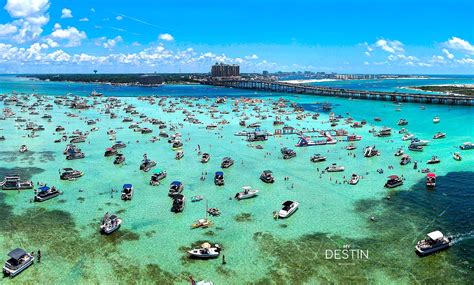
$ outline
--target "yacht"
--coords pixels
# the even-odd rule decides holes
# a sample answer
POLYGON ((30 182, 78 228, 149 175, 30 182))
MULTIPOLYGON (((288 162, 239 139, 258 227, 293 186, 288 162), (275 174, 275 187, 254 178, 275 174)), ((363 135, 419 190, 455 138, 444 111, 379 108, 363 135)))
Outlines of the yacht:
POLYGON ((12 174, 14 175, 6 175, 4 179, 0 184, 2 190, 18 190, 31 189, 34 187, 34 183, 31 181, 22 181, 20 180, 20 176, 16 174, 12 174))
POLYGON ((419 241, 415 247, 417 253, 422 256, 425 256, 436 252, 442 250, 449 248, 452 244, 451 242, 453 238, 444 236, 440 231, 434 231, 432 232, 427 234, 427 238, 423 240, 419 241))
POLYGON ((221 164, 221 168, 228 168, 234 164, 234 160, 229 157, 224 157, 221 164))
POLYGON ((314 154, 310 159, 310 161, 315 163, 317 162, 321 162, 326 160, 328 158, 324 156, 323 156, 320 154, 314 154))
POLYGON ((433 173, 428 173, 426 177, 426 186, 429 187, 435 187, 436 185, 436 175, 433 173))
POLYGON ((402 136, 402 140, 405 141, 410 140, 415 137, 414 136, 413 134, 412 134, 406 133, 402 136))
POLYGON ((183 211, 185 206, 185 196, 181 194, 178 194, 173 197, 173 202, 172 206, 171 211, 175 213, 178 213, 183 211))
POLYGON ((175 157, 176 160, 179 160, 184 157, 184 152, 182 151, 177 151, 175 157))
POLYGON ((400 156, 403 155, 404 152, 402 148, 399 148, 395 153, 394 155, 396 156, 400 156))
POLYGON ((116 155, 113 163, 116 164, 123 164, 121 163, 125 162, 125 156, 122 154, 121 153, 117 153, 116 155))
POLYGON ((271 170, 264 170, 260 176, 260 180, 261 180, 266 183, 274 183, 275 179, 271 170))
POLYGON ((428 145, 429 141, 425 140, 421 140, 417 138, 413 138, 412 140, 411 138, 411 144, 419 146, 424 146, 428 145))
POLYGON ((43 202, 56 197, 63 193, 59 191, 53 185, 51 188, 47 186, 40 186, 35 192, 34 201, 37 202, 43 202))
POLYGON ((439 123, 440 122, 440 118, 437 116, 433 118, 433 123, 439 123))
POLYGON ((223 186, 225 182, 224 179, 224 173, 221 171, 217 171, 216 173, 215 171, 214 181, 215 185, 219 186, 223 186))
POLYGON ((257 195, 259 191, 255 189, 251 189, 251 187, 249 186, 246 186, 242 187, 242 189, 243 191, 236 193, 235 198, 238 200, 246 199, 251 198, 257 196, 257 195))
POLYGON ((364 150, 364 157, 371 157, 375 156, 380 155, 380 152, 374 147, 376 146, 371 146, 373 147, 366 147, 364 150))
POLYGON ((400 126, 403 126, 408 124, 408 121, 405 119, 400 119, 397 124, 400 126))
POLYGON ((474 143, 469 142, 465 142, 464 144, 460 146, 460 149, 463 150, 467 150, 474 149, 474 143))
POLYGON ((426 164, 436 164, 441 162, 439 158, 436 156, 432 156, 432 158, 426 162, 428 163, 426 164))
POLYGON ((455 152, 454 154, 453 152, 453 157, 455 160, 460 161, 462 160, 462 158, 459 152, 455 152))
POLYGON ((214 246, 212 246, 208 243, 203 243, 200 248, 193 249, 188 251, 189 256, 192 258, 208 259, 213 258, 217 258, 220 254, 221 249, 219 245, 215 244, 214 246))
POLYGON ((106 213, 103 218, 100 227, 100 232, 107 235, 110 234, 119 229, 122 223, 122 219, 119 218, 115 215, 110 215, 106 213))
POLYGON ((33 255, 28 253, 24 250, 20 248, 17 248, 12 251, 8 253, 9 259, 5 263, 3 267, 3 274, 8 277, 12 278, 19 274, 33 264, 35 259, 33 255))
POLYGON ((293 214, 298 208, 299 207, 299 203, 295 201, 291 201, 289 200, 282 203, 282 207, 280 211, 279 209, 278 216, 280 218, 287 218, 293 214))
POLYGON ((85 174, 81 171, 72 169, 73 168, 64 168, 60 175, 60 179, 63 180, 70 180, 68 181, 75 180, 83 176, 85 174))
POLYGON ((361 177, 356 174, 352 174, 351 178, 349 182, 350 185, 355 185, 359 182, 360 178, 361 177))
POLYGON ((161 180, 162 180, 167 177, 167 172, 160 169, 157 169, 151 177, 150 180, 150 185, 155 186, 159 185, 161 180))
POLYGON ((168 196, 172 197, 176 195, 181 194, 184 189, 184 188, 183 184, 179 181, 174 181, 170 184, 169 193, 168 191, 168 196))
POLYGON ((406 165, 411 162, 411 160, 410 156, 405 154, 404 156, 403 154, 400 162, 400 165, 406 165))
POLYGON ((340 172, 344 171, 345 168, 342 166, 337 166, 336 163, 334 163, 324 169, 328 172, 340 172))
POLYGON ((19 147, 19 152, 22 153, 29 151, 28 150, 27 146, 25 145, 21 145, 20 149, 19 147))
POLYGON ((296 152, 293 150, 285 147, 281 149, 281 152, 283 156, 283 159, 290 159, 296 157, 296 152))
POLYGON ((433 139, 439 139, 444 138, 446 137, 446 133, 438 132, 433 136, 433 139))
POLYGON ((403 185, 403 181, 399 176, 395 175, 390 175, 392 176, 389 176, 387 181, 384 186, 386 188, 394 188, 403 185))
POLYGON ((124 183, 123 188, 121 195, 121 199, 125 201, 133 199, 132 198, 134 190, 133 189, 133 185, 131 184, 125 184, 124 183))
POLYGON ((207 163, 210 159, 210 154, 208 153, 203 153, 201 158, 201 162, 203 163, 207 163))

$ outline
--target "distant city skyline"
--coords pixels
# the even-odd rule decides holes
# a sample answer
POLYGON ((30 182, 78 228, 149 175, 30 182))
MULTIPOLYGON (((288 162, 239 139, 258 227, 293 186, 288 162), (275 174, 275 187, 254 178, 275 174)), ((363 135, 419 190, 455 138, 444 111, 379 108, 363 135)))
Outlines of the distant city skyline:
POLYGON ((100 73, 162 72, 209 72, 212 64, 219 62, 240 65, 240 72, 247 73, 269 71, 314 71, 345 73, 424 74, 474 74, 474 2, 467 0, 441 1, 373 0, 357 1, 342 0, 330 1, 291 1, 271 0, 230 2, 220 1, 153 1, 139 0, 131 1, 2 0, 0 12, 0 73, 92 73, 95 68, 100 73))

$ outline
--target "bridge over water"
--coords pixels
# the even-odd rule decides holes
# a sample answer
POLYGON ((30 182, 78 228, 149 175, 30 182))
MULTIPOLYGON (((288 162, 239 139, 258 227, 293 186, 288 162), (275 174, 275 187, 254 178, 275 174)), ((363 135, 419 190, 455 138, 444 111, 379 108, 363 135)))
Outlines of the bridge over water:
POLYGON ((464 96, 435 94, 417 93, 387 92, 362 90, 355 90, 339 88, 316 86, 301 84, 272 81, 259 80, 239 79, 210 79, 202 84, 226 87, 255 90, 257 91, 278 92, 302 94, 314 95, 345 98, 388 101, 399 102, 408 102, 428 104, 464 105, 469 106, 474 106, 474 97, 464 96))

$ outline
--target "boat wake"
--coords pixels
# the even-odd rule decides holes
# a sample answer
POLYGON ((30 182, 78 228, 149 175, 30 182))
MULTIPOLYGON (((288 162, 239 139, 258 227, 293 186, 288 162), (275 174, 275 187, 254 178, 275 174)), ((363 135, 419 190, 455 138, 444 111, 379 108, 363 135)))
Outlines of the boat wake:
POLYGON ((449 236, 452 238, 452 245, 468 240, 474 239, 474 230, 466 233, 462 233, 449 236))

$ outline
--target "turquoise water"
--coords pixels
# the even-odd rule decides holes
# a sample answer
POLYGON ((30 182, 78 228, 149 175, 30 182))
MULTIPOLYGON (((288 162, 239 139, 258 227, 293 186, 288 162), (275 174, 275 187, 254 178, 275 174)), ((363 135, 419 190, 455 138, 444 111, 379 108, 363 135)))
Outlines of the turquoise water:
MULTIPOLYGON (((14 279, 13 283, 38 281, 52 283, 125 283, 136 282, 166 284, 187 282, 190 275, 197 280, 211 280, 216 284, 272 283, 285 284, 316 283, 410 283, 419 282, 468 283, 473 277, 474 252, 472 214, 474 210, 473 185, 474 150, 461 152, 463 161, 455 161, 451 156, 463 142, 472 141, 474 133, 473 107, 426 105, 425 111, 415 104, 396 105, 388 102, 362 101, 334 98, 262 93, 202 86, 165 86, 153 88, 43 82, 1 77, 0 92, 39 93, 44 102, 35 108, 41 115, 32 115, 17 106, 0 104, 0 108, 9 107, 19 116, 43 125, 46 129, 31 139, 23 124, 10 118, 0 122, 0 134, 7 139, 0 142, 0 176, 14 172, 21 173, 23 177, 57 186, 64 194, 58 198, 42 203, 30 203, 34 191, 3 191, 0 195, 0 213, 4 218, 0 223, 0 252, 5 253, 18 246, 31 250, 42 249, 43 260, 14 279), (244 130, 238 123, 243 113, 251 118, 247 122, 261 122, 261 128, 273 132, 274 114, 270 105, 281 97, 297 103, 310 113, 321 112, 317 121, 309 116, 300 121, 288 104, 283 115, 286 124, 300 129, 330 129, 328 113, 320 111, 321 102, 331 103, 335 114, 369 122, 364 128, 354 129, 340 122, 337 127, 362 136, 363 140, 354 143, 358 148, 350 152, 345 149, 347 141, 332 145, 296 148, 297 136, 271 137, 260 151, 233 133, 244 130), (140 113, 163 121, 182 135, 185 155, 182 160, 174 160, 175 153, 164 138, 153 143, 148 140, 160 132, 157 126, 144 121, 139 126, 154 129, 152 134, 134 133, 122 119, 129 116, 121 109, 132 103, 140 113), (52 103, 55 97, 45 95, 87 95, 94 89, 107 95, 119 97, 123 107, 114 110, 119 118, 111 119, 105 112, 105 96, 92 108, 82 112, 52 103), (78 145, 86 155, 86 159, 66 161, 62 153, 66 143, 52 143, 61 136, 55 133, 55 126, 63 125, 69 135, 76 129, 87 131, 93 127, 86 124, 87 119, 97 119, 97 131, 90 133, 86 142, 78 145), (437 229, 457 237, 459 242, 448 251, 421 259, 414 254, 414 246, 426 233, 437 229), (187 259, 185 250, 204 241, 221 244, 227 261, 227 265, 221 265, 221 259, 202 261, 187 259), (349 260, 347 264, 325 258, 325 251, 341 248, 346 245, 371 252, 368 260, 349 260), (429 140, 430 144, 420 153, 409 152, 398 131, 397 121, 401 118, 408 119, 407 129, 421 139, 429 140), (183 213, 173 214, 167 192, 172 180, 183 181, 188 202, 183 213), (169 174, 160 186, 153 187, 148 184, 151 174, 138 170, 144 152, 169 174), (205 215, 205 201, 190 203, 193 195, 204 195, 210 206, 220 208, 221 217, 211 217, 214 227, 190 230, 191 223, 205 215), (124 166, 114 166, 112 157, 103 157, 105 149, 113 144, 106 133, 110 129, 117 130, 116 139, 128 143, 121 151, 127 158, 124 166), (118 214, 123 220, 122 229, 107 238, 98 233, 98 223, 106 211, 118 214), (300 201, 300 209, 288 219, 275 221, 271 215, 285 199, 300 201), (236 163, 225 171, 225 187, 214 186, 213 176, 224 156, 231 156, 236 163), (70 167, 84 171, 85 175, 76 181, 59 181, 58 169, 70 167), (150 95, 167 96, 165 107, 176 104, 176 113, 167 113, 159 106, 137 97, 150 95), (424 186, 424 175, 419 170, 428 167, 440 177, 435 191, 428 191, 424 186), (399 165, 399 158, 392 155, 401 146, 419 163, 419 168, 399 165), (124 183, 134 184, 135 194, 131 202, 121 202, 119 193, 111 194, 111 189, 120 190, 124 183), (231 199, 245 185, 260 189, 258 197, 242 201, 231 199), (404 175, 405 184, 393 191, 386 190, 383 186, 389 174, 404 175), (368 132, 370 128, 393 127, 393 136, 378 139, 368 132), (258 97, 264 103, 248 104, 239 102, 239 112, 232 112, 234 101, 241 97, 258 97), (270 168, 276 177, 275 184, 265 184, 258 179, 261 172, 270 168), (227 104, 219 104, 213 119, 208 112, 216 96, 228 96, 227 104), (280 147, 295 148, 298 157, 290 160, 281 160, 280 147), (367 145, 376 145, 382 155, 364 159, 362 152, 367 145), (344 173, 319 173, 333 162, 345 167, 344 173), (354 172, 364 178, 355 186, 340 183, 354 172), (196 125, 184 121, 183 108, 189 111, 204 124, 196 125), (313 164, 308 160, 316 152, 329 157, 325 163, 313 164), (209 163, 203 165, 195 149, 212 154, 209 163), (230 123, 208 131, 205 125, 225 120, 230 123), (433 154, 443 161, 433 167, 425 164, 433 154), (433 140, 432 136, 439 131, 446 132, 446 139, 433 140), (20 155, 18 148, 25 143, 30 150, 20 155), (40 118, 45 112, 52 115, 52 122, 40 118), (54 105, 53 111, 43 111, 47 102, 54 105), (440 124, 432 124, 434 115, 441 118, 440 124), (268 115, 267 119, 255 118, 259 113, 268 115), (380 117, 382 122, 374 122, 373 117, 380 117), (376 217, 376 223, 369 220, 370 216, 376 217), (68 112, 78 116, 69 118, 68 112), (376 172, 381 167, 385 174, 376 172)), ((29 106, 38 100, 33 96, 20 96, 29 106)), ((134 122, 143 121, 138 116, 132 116, 134 122)))

